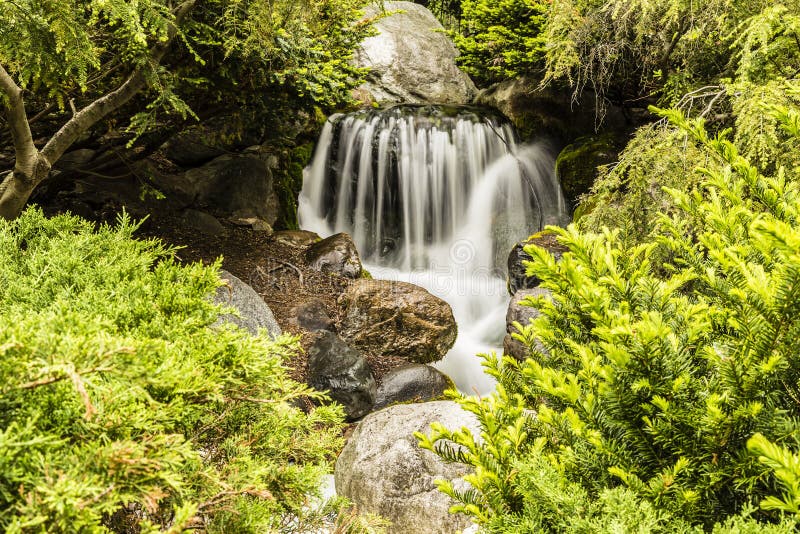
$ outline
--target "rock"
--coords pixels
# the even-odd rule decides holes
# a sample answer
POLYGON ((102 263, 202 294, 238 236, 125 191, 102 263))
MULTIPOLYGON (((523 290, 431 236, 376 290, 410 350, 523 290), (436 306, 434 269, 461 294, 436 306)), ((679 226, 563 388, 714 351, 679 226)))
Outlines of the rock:
POLYGON ((573 207, 577 205, 581 196, 589 192, 596 178, 599 166, 613 163, 623 147, 610 133, 582 137, 566 147, 560 152, 556 160, 556 174, 569 206, 573 207))
POLYGON ((429 433, 431 422, 439 422, 452 429, 467 427, 477 437, 480 433, 478 422, 473 414, 463 411, 457 403, 450 401, 440 401, 418 404, 396 405, 370 414, 361 421, 344 448, 337 461, 334 473, 337 493, 350 499, 360 510, 381 515, 393 523, 387 531, 391 534, 402 534, 422 532, 429 534, 452 534, 470 526, 467 516, 449 514, 448 509, 455 502, 435 488, 434 479, 450 479, 458 489, 465 490, 469 486, 460 478, 470 472, 470 468, 462 464, 445 462, 433 453, 418 447, 413 431, 429 433))
POLYGON ((410 364, 391 370, 382 377, 382 383, 378 388, 375 401, 374 411, 396 403, 423 402, 439 399, 443 396, 445 390, 454 387, 453 382, 442 372, 430 366, 421 364, 410 364))
POLYGON ((173 162, 183 167, 189 167, 202 164, 222 155, 227 151, 217 146, 208 146, 215 143, 209 140, 204 140, 198 132, 189 130, 191 131, 182 132, 169 140, 162 148, 165 156, 173 162))
POLYGON ((314 232, 302 230, 284 230, 275 232, 271 235, 271 239, 279 243, 296 248, 305 248, 321 240, 320 236, 314 232))
POLYGON ((348 419, 352 421, 364 416, 371 411, 375 400, 376 383, 368 364, 360 352, 349 346, 332 332, 322 331, 308 350, 308 384, 319 391, 329 391, 331 398, 344 406, 348 419))
MULTIPOLYGON (((534 288, 532 289, 522 289, 516 292, 511 299, 507 312, 506 319, 506 334, 503 345, 504 350, 504 354, 512 356, 521 361, 525 359, 529 356, 530 350, 528 346, 514 338, 512 334, 519 332, 513 323, 517 322, 526 327, 530 322, 541 314, 540 310, 520 303, 528 297, 533 297, 544 296, 548 298, 552 298, 552 294, 549 290, 542 288, 534 288)), ((542 352, 546 353, 546 349, 537 340, 537 348, 542 352)))
POLYGON ((225 233, 225 228, 216 218, 209 214, 201 211, 189 209, 184 211, 183 216, 183 221, 185 225, 205 235, 212 236, 218 236, 225 233))
POLYGON ((322 330, 335 331, 334 323, 327 311, 325 302, 320 299, 313 299, 301 303, 293 309, 293 317, 291 320, 301 328, 312 332, 322 330))
POLYGON ((360 278, 362 266, 357 249, 350 236, 345 233, 339 233, 312 244, 306 251, 304 257, 310 268, 321 272, 340 275, 351 278, 360 278))
MULTIPOLYGON (((590 96, 586 96, 578 102, 573 101, 571 91, 552 84, 542 88, 540 79, 523 76, 501 82, 481 91, 475 96, 475 103, 496 108, 513 122, 523 140, 530 140, 543 137, 548 138, 563 146, 588 132, 596 131, 598 124, 597 111, 590 96)), ((620 109, 610 105, 603 117, 603 129, 623 133, 633 127, 620 109)))
POLYGON ((238 226, 249 226, 254 231, 272 234, 273 230, 271 225, 265 221, 256 217, 233 217, 227 220, 238 226))
POLYGON ((272 174, 262 159, 252 155, 223 155, 201 166, 187 171, 181 174, 164 176, 160 181, 169 193, 185 203, 194 206, 209 206, 238 218, 256 217, 272 225, 278 216, 279 203, 273 188, 272 174))
POLYGON ((417 285, 396 281, 359 279, 354 281, 340 298, 339 302, 343 309, 343 317, 340 327, 340 334, 346 341, 368 353, 400 357, 415 363, 428 363, 442 359, 455 342, 457 328, 450 305, 417 285))
POLYGON ((61 169, 70 169, 79 166, 84 165, 92 160, 97 153, 95 150, 89 149, 78 149, 66 153, 59 158, 55 163, 55 167, 61 169))
POLYGON ((219 288, 213 298, 214 303, 235 308, 239 312, 238 316, 230 314, 221 315, 217 323, 229 322, 247 330, 255 336, 260 329, 265 329, 273 339, 282 333, 280 328, 271 310, 256 291, 241 280, 225 270, 220 270, 220 278, 227 283, 219 288))
POLYGON ((250 145, 258 144, 263 136, 263 126, 252 121, 244 122, 241 116, 222 115, 214 117, 199 124, 192 125, 170 138, 160 149, 164 156, 181 167, 192 167, 197 166, 230 152, 240 150, 250 145))
MULTIPOLYGON (((464 104, 470 102, 477 91, 469 77, 456 66, 455 61, 458 52, 438 21, 428 9, 412 2, 383 2, 383 9, 388 12, 400 10, 404 12, 379 19, 374 25, 380 34, 365 39, 356 55, 356 65, 370 69, 366 82, 357 93, 361 101, 375 101, 380 104, 397 103, 437 103, 464 104)), ((380 6, 368 6, 365 11, 367 17, 374 17, 383 13, 380 6)))
POLYGON ((527 276, 525 262, 531 261, 531 257, 524 251, 524 247, 530 244, 534 244, 548 250, 554 257, 558 261, 567 249, 562 245, 559 244, 554 236, 545 232, 541 232, 530 237, 526 240, 518 243, 512 248, 507 260, 508 274, 507 286, 509 293, 513 296, 519 289, 528 289, 536 287, 542 282, 537 276, 527 276))

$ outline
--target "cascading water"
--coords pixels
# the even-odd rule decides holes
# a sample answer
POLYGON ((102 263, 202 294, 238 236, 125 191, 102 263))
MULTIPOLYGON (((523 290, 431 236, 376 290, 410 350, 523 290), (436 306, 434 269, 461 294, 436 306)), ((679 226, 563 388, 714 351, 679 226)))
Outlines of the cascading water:
POLYGON ((495 383, 483 373, 476 354, 498 349, 502 344, 508 296, 505 285, 505 260, 514 243, 549 224, 564 224, 568 218, 563 196, 554 176, 554 159, 546 147, 539 145, 519 146, 513 127, 493 112, 473 108, 401 105, 382 111, 375 110, 332 116, 324 127, 311 165, 306 169, 299 207, 300 226, 324 235, 348 231, 364 258, 365 267, 377 278, 408 281, 424 287, 450 304, 459 327, 458 341, 444 360, 436 364, 464 392, 488 393, 495 383))

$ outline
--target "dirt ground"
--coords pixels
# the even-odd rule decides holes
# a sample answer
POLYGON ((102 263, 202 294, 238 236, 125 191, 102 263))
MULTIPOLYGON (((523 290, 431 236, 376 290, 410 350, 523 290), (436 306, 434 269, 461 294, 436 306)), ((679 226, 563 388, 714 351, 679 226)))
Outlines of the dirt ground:
MULTIPOLYGON (((291 246, 263 232, 221 221, 225 227, 225 233, 218 236, 207 236, 184 226, 182 219, 154 213, 141 231, 142 236, 158 238, 168 244, 181 247, 178 254, 181 261, 210 263, 221 257, 222 267, 253 287, 264 298, 284 332, 300 335, 303 352, 289 363, 294 379, 305 382, 307 370, 307 360, 305 352, 314 340, 314 334, 303 330, 293 321, 295 305, 313 299, 318 299, 324 302, 327 313, 338 327, 341 313, 337 300, 350 283, 350 279, 318 272, 307 268, 302 258, 304 248, 291 246)), ((407 362, 398 358, 365 354, 378 383, 386 372, 407 362)))

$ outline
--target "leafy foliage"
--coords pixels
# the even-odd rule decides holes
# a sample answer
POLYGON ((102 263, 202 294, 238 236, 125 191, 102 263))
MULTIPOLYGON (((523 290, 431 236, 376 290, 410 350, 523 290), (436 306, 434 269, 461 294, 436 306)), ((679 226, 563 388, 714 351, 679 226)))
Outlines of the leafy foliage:
MULTIPOLYGON (((523 362, 486 356, 486 368, 501 382, 496 394, 486 399, 458 398, 463 407, 477 414, 483 430, 480 441, 473 436, 438 429, 421 444, 455 460, 443 438, 465 447, 457 458, 476 467, 470 478, 474 491, 459 494, 446 485, 441 488, 459 502, 453 509, 465 512, 490 531, 592 531, 600 525, 636 525, 643 532, 685 532, 696 528, 726 531, 793 531, 797 526, 797 452, 800 447, 800 363, 795 344, 800 329, 798 289, 800 281, 800 181, 793 170, 782 167, 767 175, 747 160, 725 134, 710 138, 701 119, 687 120, 677 111, 661 112, 695 147, 686 156, 702 177, 695 189, 669 189, 674 208, 658 216, 657 230, 639 243, 627 243, 616 230, 585 234, 575 227, 553 230, 569 251, 558 264, 546 250, 531 246, 525 250, 534 258, 529 268, 554 295, 529 302, 543 313, 517 336, 530 347, 533 357, 523 362)), ((798 139, 797 107, 772 110, 785 135, 798 139)))
POLYGON ((457 60, 458 64, 468 73, 478 80, 484 82, 490 82, 504 79, 527 73, 541 67, 544 55, 544 41, 542 36, 545 19, 546 3, 538 0, 461 0, 461 22, 460 31, 450 33, 461 53, 457 60))
MULTIPOLYGON (((725 71, 693 82, 701 86, 677 98, 663 97, 687 115, 706 119, 706 127, 713 132, 721 132, 728 128, 732 130, 731 140, 741 153, 766 173, 774 173, 780 167, 796 171, 800 162, 795 140, 780 123, 780 110, 800 106, 800 89, 795 74, 800 71, 800 42, 793 37, 799 32, 800 4, 786 3, 772 6, 745 18, 728 20, 731 47, 725 71)), ((703 158, 686 138, 687 134, 663 121, 639 130, 623 152, 617 165, 600 170, 593 193, 584 210, 592 213, 579 223, 583 229, 607 227, 622 229, 622 239, 639 243, 659 225, 657 213, 673 210, 673 198, 664 192, 663 186, 688 189, 697 184, 697 177, 689 171, 693 165, 704 165, 703 158)), ((753 9, 753 5, 744 2, 739 8, 753 9)))
POLYGON ((233 109, 243 105, 264 109, 282 93, 288 93, 301 105, 335 106, 350 101, 349 89, 359 84, 363 73, 348 63, 356 46, 371 31, 371 20, 357 21, 367 0, 279 1, 250 0, 183 2, 192 7, 181 21, 176 21, 172 3, 161 0, 93 0, 85 2, 44 2, 28 0, 1 0, 0 5, 0 62, 26 91, 30 115, 45 110, 47 116, 65 116, 72 105, 77 109, 120 86, 135 68, 145 71, 149 95, 133 118, 131 129, 140 134, 162 123, 170 113, 185 118, 211 106, 233 109), (159 62, 153 60, 152 49, 166 40, 170 24, 178 23, 177 45, 159 62))
POLYGON ((297 339, 284 336, 272 341, 266 334, 254 337, 234 327, 215 323, 221 310, 207 298, 220 285, 216 266, 178 265, 171 250, 156 242, 131 239, 136 226, 123 216, 117 228, 102 227, 94 233, 89 223, 63 215, 50 220, 30 209, 14 222, 0 223, 0 323, 0 529, 6 532, 180 531, 191 527, 213 532, 306 532, 318 517, 306 508, 340 443, 341 408, 323 406, 304 414, 297 406, 301 398, 321 396, 288 378, 283 361, 298 351, 297 339))
POLYGON ((729 64, 732 54, 729 46, 735 38, 735 30, 743 20, 759 12, 766 4, 759 1, 705 0, 696 1, 682 0, 655 1, 651 0, 553 0, 546 30, 548 79, 567 79, 574 88, 576 96, 587 86, 595 92, 601 105, 608 99, 619 104, 654 95, 661 103, 674 104, 687 92, 729 75, 729 64))

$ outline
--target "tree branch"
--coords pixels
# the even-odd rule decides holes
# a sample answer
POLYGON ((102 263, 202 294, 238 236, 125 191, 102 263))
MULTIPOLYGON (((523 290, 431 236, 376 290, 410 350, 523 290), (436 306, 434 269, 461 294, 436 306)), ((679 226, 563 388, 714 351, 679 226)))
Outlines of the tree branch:
MULTIPOLYGON (((4 67, 0 63, 0 87, 8 102, 3 106, 6 110, 6 115, 15 151, 16 165, 29 166, 36 158, 37 150, 34 144, 29 124, 26 115, 24 103, 22 96, 23 91, 15 82, 4 67)), ((22 174, 30 176, 30 169, 24 168, 22 174)))
MULTIPOLYGON (((136 68, 119 88, 99 98, 75 114, 48 142, 42 151, 43 156, 52 164, 56 162, 72 144, 89 128, 111 113, 123 106, 145 87, 146 83, 145 72, 145 65, 136 68)), ((170 26, 166 40, 154 46, 151 50, 148 63, 155 65, 159 63, 167 51, 177 33, 181 23, 194 7, 196 0, 188 0, 179 5, 175 12, 175 20, 170 26)))

